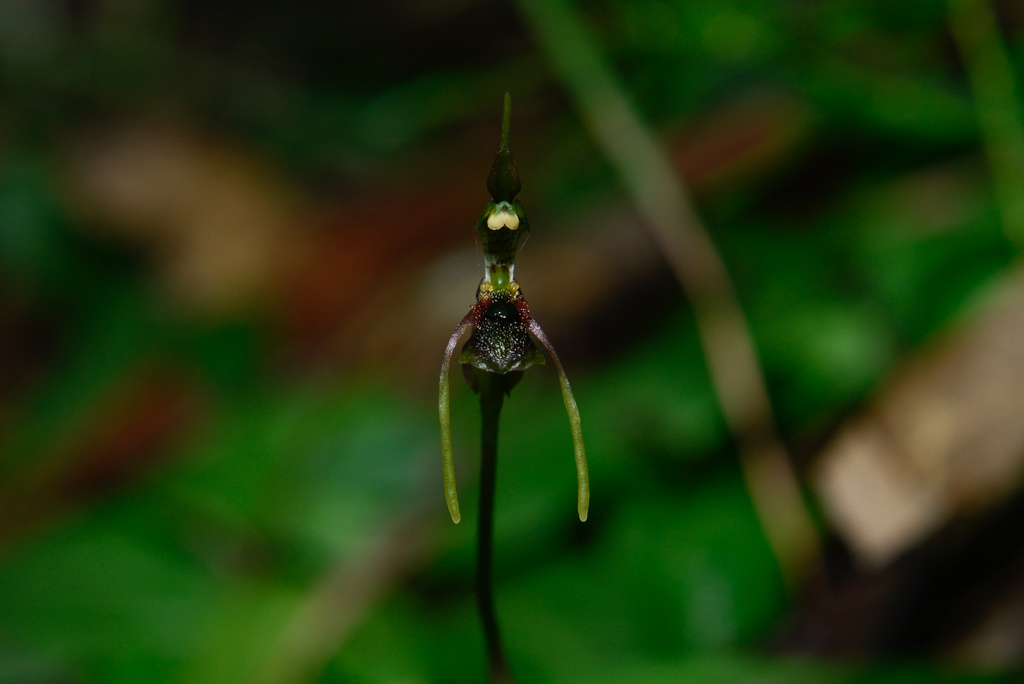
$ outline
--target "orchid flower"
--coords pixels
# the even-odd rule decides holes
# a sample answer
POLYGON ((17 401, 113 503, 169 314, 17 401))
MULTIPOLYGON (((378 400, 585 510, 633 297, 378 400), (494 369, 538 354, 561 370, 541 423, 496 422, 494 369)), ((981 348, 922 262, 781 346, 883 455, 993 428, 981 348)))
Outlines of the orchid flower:
POLYGON ((439 405, 445 497, 453 522, 458 523, 460 518, 451 436, 449 401, 449 371, 456 347, 464 331, 471 326, 473 330, 458 359, 467 380, 475 392, 480 393, 480 373, 490 374, 486 380, 498 384, 506 396, 530 366, 544 363, 545 359, 534 343, 534 338, 546 349, 556 368, 573 438, 577 479, 577 508, 580 521, 587 520, 589 501, 589 481, 579 413, 570 385, 556 351, 540 326, 532 316, 524 294, 514 276, 515 260, 520 245, 530 229, 525 209, 516 196, 522 187, 509 146, 511 105, 510 96, 506 92, 500 143, 487 183, 492 198, 476 225, 482 243, 485 260, 485 272, 477 290, 476 301, 454 331, 445 350, 439 382, 439 405))

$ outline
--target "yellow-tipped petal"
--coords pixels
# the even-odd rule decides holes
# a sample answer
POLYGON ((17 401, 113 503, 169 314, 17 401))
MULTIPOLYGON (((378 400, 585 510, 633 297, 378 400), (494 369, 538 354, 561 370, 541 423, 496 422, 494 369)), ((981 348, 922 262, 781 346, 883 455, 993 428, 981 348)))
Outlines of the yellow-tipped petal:
POLYGON ((452 358, 459 339, 464 330, 470 323, 470 316, 468 314, 456 328, 447 345, 442 365, 439 384, 439 413, 441 432, 442 460, 445 496, 448 508, 453 522, 458 524, 462 518, 459 508, 451 437, 449 399, 449 372, 452 358))
POLYGON ((578 485, 578 513, 580 521, 587 521, 590 495, 588 469, 583 440, 580 416, 570 385, 559 358, 552 345, 539 325, 531 318, 529 325, 529 330, 547 350, 552 359, 559 377, 564 403, 568 414, 573 438, 578 485))

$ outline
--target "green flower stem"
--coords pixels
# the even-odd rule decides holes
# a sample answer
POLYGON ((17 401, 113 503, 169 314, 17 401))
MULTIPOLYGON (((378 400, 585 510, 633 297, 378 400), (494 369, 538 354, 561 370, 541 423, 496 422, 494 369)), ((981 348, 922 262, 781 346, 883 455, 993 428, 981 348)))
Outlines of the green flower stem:
POLYGON ((499 150, 502 151, 508 151, 510 147, 511 108, 511 96, 510 92, 506 92, 504 96, 503 105, 503 111, 499 150))
POLYGON ((480 507, 479 512, 476 587, 476 594, 486 643, 490 681, 494 683, 510 684, 513 680, 504 655, 493 600, 493 517, 496 477, 498 429, 500 414, 507 385, 504 376, 482 371, 476 374, 480 399, 482 422, 480 507))

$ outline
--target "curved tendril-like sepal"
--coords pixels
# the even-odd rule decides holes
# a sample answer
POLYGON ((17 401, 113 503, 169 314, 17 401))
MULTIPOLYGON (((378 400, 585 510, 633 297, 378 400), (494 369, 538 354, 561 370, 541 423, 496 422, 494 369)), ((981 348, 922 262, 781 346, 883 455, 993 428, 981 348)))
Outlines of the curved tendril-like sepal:
POLYGON ((531 318, 528 325, 530 331, 539 342, 545 347, 552 359, 559 377, 563 398, 568 415, 572 432, 578 483, 578 513, 580 521, 586 521, 588 515, 589 501, 589 483, 588 470, 582 434, 580 415, 567 377, 557 354, 551 343, 538 323, 531 318))
POLYGON ((441 432, 442 458, 445 496, 450 514, 454 523, 458 524, 462 520, 458 502, 451 434, 449 400, 449 372, 452 358, 459 339, 464 331, 473 321, 472 311, 458 324, 447 345, 442 365, 439 384, 439 413, 441 432))

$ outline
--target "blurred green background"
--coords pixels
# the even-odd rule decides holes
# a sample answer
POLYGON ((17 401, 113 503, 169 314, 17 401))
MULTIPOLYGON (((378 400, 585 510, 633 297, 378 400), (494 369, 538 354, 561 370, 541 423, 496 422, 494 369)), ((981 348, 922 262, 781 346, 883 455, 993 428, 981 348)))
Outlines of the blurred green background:
MULTIPOLYGON (((702 354, 691 306, 551 60, 536 24, 518 6, 478 0, 384 0, 368 3, 135 0, 0 0, 0 682, 360 683, 475 682, 484 680, 483 643, 472 598, 479 416, 472 393, 453 371, 453 427, 465 522, 452 526, 442 497, 435 383, 446 338, 473 301, 482 261, 472 246, 506 90, 513 94, 513 142, 534 233, 519 258, 518 278, 566 366, 581 409, 593 490, 589 522, 576 521, 571 439, 552 367, 532 369, 505 405, 500 441, 496 525, 496 601, 512 668, 520 682, 1013 682, 1024 673, 1024 500, 1016 477, 1024 468, 1020 385, 1009 386, 998 411, 1005 485, 940 508, 927 530, 872 560, 829 512, 833 489, 815 484, 815 470, 836 435, 889 397, 890 378, 929 364, 940 341, 971 334, 981 306, 1015 277, 1024 223, 1020 90, 1024 64, 1024 4, 862 0, 608 0, 571 7, 686 184, 736 287, 765 376, 777 423, 821 538, 822 558, 788 581, 764 535, 702 354)), ((996 365, 991 378, 1013 377, 1017 360, 981 354, 996 365)))

